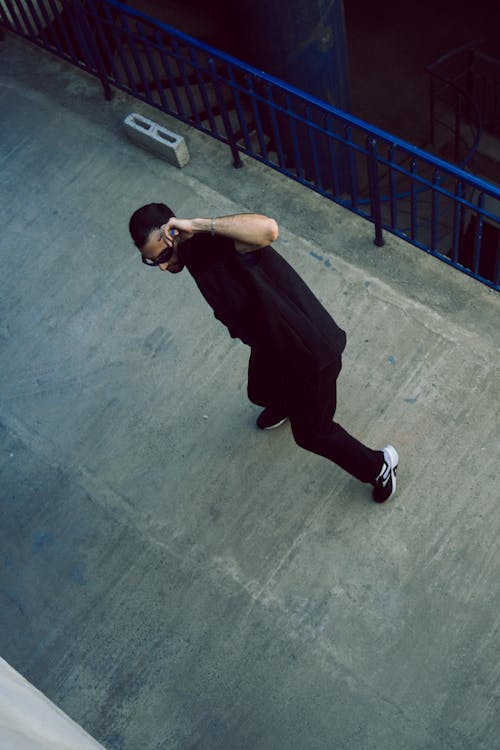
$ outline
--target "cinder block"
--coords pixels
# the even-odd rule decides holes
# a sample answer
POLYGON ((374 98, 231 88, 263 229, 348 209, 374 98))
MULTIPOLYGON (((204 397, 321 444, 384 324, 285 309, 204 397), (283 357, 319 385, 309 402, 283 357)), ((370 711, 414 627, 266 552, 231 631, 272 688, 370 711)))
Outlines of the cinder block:
POLYGON ((175 166, 181 168, 187 164, 189 160, 189 152, 185 141, 183 137, 163 127, 146 117, 135 113, 131 113, 124 119, 124 125, 129 138, 153 153, 169 162, 175 166))

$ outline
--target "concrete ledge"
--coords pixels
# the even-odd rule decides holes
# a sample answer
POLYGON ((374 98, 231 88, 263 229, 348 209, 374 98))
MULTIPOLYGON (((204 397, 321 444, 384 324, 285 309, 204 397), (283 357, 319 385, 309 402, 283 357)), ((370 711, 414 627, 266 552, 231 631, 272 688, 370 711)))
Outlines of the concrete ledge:
POLYGON ((131 113, 125 118, 124 123, 125 129, 129 138, 148 150, 171 163, 171 164, 180 168, 184 167, 189 162, 189 154, 185 140, 182 136, 164 128, 148 118, 136 113, 131 113))
POLYGON ((0 657, 0 747, 4 750, 104 750, 103 746, 96 741, 75 722, 0 657))

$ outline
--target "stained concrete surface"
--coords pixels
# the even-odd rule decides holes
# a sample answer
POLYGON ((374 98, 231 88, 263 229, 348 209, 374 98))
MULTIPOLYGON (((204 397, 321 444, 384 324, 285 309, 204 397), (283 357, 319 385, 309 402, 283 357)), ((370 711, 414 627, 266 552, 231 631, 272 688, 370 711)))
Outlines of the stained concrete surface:
POLYGON ((374 248, 370 224, 250 160, 234 171, 227 148, 120 94, 106 104, 96 81, 8 35, 0 46, 1 190, 1 490, 0 631, 2 656, 109 750, 203 749, 490 750, 498 747, 500 651, 498 444, 498 295, 388 234, 384 248, 374 248), (257 411, 245 398, 246 347, 230 340, 210 314, 187 273, 174 277, 142 267, 127 235, 127 218, 139 204, 164 198, 181 215, 209 215, 257 210, 278 218, 282 232, 276 247, 291 261, 349 334, 339 389, 338 421, 374 448, 393 441, 401 455, 397 496, 385 507, 371 503, 369 490, 328 462, 296 448, 287 427, 266 435, 253 428, 257 411), (186 137, 192 160, 178 171, 127 141, 120 123, 130 111, 141 111, 186 137))

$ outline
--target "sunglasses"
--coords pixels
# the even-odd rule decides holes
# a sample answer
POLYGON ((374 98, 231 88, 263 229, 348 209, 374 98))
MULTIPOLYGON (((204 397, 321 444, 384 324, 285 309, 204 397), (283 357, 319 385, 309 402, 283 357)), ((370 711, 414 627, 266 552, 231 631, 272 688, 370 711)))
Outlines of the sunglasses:
MULTIPOLYGON (((176 247, 166 247, 155 260, 142 256, 142 262, 146 265, 156 267, 161 264, 169 262, 171 258, 175 248, 176 247)), ((175 234, 175 231, 172 228, 171 233, 173 238, 175 234)), ((162 229, 162 237, 166 242, 165 235, 162 229)))
POLYGON ((155 260, 142 256, 142 262, 149 266, 155 267, 163 263, 167 263, 171 258, 174 250, 173 246, 172 248, 165 248, 155 260))

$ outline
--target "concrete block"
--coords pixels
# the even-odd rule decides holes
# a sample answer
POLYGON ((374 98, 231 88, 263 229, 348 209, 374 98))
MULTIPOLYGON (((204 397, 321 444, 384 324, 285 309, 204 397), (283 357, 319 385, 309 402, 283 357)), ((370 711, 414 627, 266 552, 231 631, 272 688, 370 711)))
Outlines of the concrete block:
POLYGON ((169 162, 173 165, 181 168, 187 164, 189 160, 189 153, 185 140, 182 136, 170 131, 144 116, 136 113, 131 113, 124 119, 124 125, 129 138, 153 153, 169 162))

